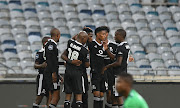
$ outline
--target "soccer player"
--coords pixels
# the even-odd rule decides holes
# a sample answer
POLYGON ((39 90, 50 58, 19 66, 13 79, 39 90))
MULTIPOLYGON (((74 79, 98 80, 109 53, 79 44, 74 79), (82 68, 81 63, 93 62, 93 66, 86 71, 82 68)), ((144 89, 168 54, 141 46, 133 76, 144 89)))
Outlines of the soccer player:
POLYGON ((84 43, 85 45, 88 39, 88 34, 84 31, 80 31, 78 35, 76 40, 72 40, 72 39, 68 41, 67 50, 61 55, 62 59, 66 61, 66 69, 64 79, 64 90, 66 94, 64 103, 64 107, 66 108, 70 108, 70 102, 72 94, 72 92, 75 96, 76 100, 76 108, 81 108, 83 107, 82 98, 82 94, 85 90, 84 91, 84 86, 82 82, 83 81, 83 77, 82 75, 84 71, 85 66, 86 68, 89 67, 89 56, 88 49, 84 47, 84 43))
MULTIPOLYGON (((88 108, 88 89, 89 91, 88 77, 86 69, 86 68, 85 66, 83 73, 84 82, 85 92, 83 92, 82 97, 83 104, 83 108, 88 108)), ((92 42, 93 33, 92 29, 88 27, 84 27, 83 30, 84 31, 88 34, 88 39, 86 45, 86 47, 88 47, 88 43, 92 42)), ((76 101, 75 96, 72 103, 72 108, 75 108, 76 106, 76 101)), ((78 39, 77 38, 77 35, 73 37, 74 40, 78 39)))
MULTIPOLYGON (((113 103, 112 108, 118 108, 118 104, 121 108, 122 106, 122 98, 119 98, 121 95, 117 93, 116 89, 115 88, 115 83, 117 78, 116 77, 117 75, 123 73, 127 73, 127 66, 129 58, 130 47, 129 46, 125 41, 126 35, 126 31, 122 29, 118 29, 115 33, 115 39, 116 43, 118 43, 117 49, 116 51, 115 62, 111 63, 112 64, 107 65, 103 68, 103 72, 101 73, 104 73, 104 71, 110 68, 113 68, 113 73, 115 78, 114 79, 113 84, 114 82, 113 87, 113 94, 114 92, 113 99, 113 103)), ((105 46, 104 47, 109 56, 113 58, 113 57, 108 48, 107 45, 105 46)))
POLYGON ((40 50, 36 53, 35 60, 34 68, 39 70, 37 71, 39 72, 37 76, 36 82, 37 86, 36 85, 37 89, 36 88, 37 92, 37 95, 35 103, 33 103, 33 108, 39 108, 39 104, 40 104, 44 96, 48 97, 47 98, 46 106, 47 105, 48 107, 49 103, 49 97, 48 93, 49 94, 45 87, 44 80, 44 69, 47 65, 46 61, 45 63, 44 54, 44 46, 47 41, 48 41, 49 37, 43 37, 42 42, 43 46, 41 50, 40 50))
POLYGON ((132 90, 133 82, 133 77, 129 74, 119 74, 116 81, 116 89, 118 93, 122 94, 125 98, 124 104, 124 108, 149 108, 148 105, 141 95, 133 89, 132 90))
POLYGON ((93 107, 96 108, 101 108, 103 107, 104 93, 106 90, 105 83, 105 79, 104 75, 101 75, 101 72, 105 64, 104 63, 104 58, 107 57, 107 56, 103 47, 103 41, 105 40, 106 36, 109 31, 109 28, 105 26, 102 26, 95 29, 95 31, 96 39, 89 43, 88 42, 88 47, 90 51, 90 57, 91 77, 92 90, 94 97, 94 102, 93 107))
POLYGON ((59 42, 60 36, 60 31, 58 29, 54 28, 53 28, 50 33, 51 35, 51 39, 49 39, 45 46, 45 55, 47 66, 45 69, 45 70, 44 74, 47 87, 47 88, 49 92, 52 96, 51 103, 50 101, 49 108, 55 108, 58 103, 58 102, 60 98, 60 77, 58 73, 59 64, 58 59, 58 53, 57 42, 59 42))

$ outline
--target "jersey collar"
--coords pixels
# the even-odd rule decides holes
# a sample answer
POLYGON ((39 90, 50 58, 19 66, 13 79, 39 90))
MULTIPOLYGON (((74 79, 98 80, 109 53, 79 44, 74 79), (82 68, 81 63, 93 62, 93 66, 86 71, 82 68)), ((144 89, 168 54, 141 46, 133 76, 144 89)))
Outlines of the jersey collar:
POLYGON ((118 44, 120 45, 117 46, 122 46, 124 44, 128 42, 124 41, 118 44))
POLYGON ((52 41, 53 42, 57 45, 57 41, 56 43, 53 39, 48 39, 48 41, 52 41))
POLYGON ((38 51, 40 52, 44 52, 44 48, 43 47, 38 51))
POLYGON ((83 46, 83 44, 75 40, 76 43, 83 46))
POLYGON ((100 46, 102 46, 102 41, 101 44, 99 43, 94 39, 93 41, 94 41, 100 46))

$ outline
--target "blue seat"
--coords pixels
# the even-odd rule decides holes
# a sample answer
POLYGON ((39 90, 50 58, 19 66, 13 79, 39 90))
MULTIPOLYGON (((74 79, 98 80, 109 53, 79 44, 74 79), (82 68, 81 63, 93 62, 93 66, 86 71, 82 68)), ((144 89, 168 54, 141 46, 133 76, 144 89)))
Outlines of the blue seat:
POLYGON ((180 47, 180 43, 176 43, 171 46, 175 47, 180 47))
POLYGON ((105 16, 105 11, 103 10, 94 10, 93 14, 99 14, 105 16))
POLYGON ((49 6, 48 2, 39 2, 36 4, 40 5, 49 7, 49 6))
POLYGON ((71 38, 71 35, 69 34, 61 34, 62 38, 63 37, 71 38))
POLYGON ((30 11, 36 13, 37 13, 36 9, 34 8, 26 8, 25 11, 30 11))
POLYGON ((142 65, 138 68, 153 68, 149 65, 142 65))
POLYGON ((17 11, 23 13, 23 10, 21 9, 12 9, 12 11, 17 11))
POLYGON ((17 50, 14 48, 7 48, 3 51, 6 52, 11 52, 17 54, 17 50))
POLYGON ((180 66, 174 65, 172 65, 167 68, 171 69, 180 69, 180 66))
POLYGON ((15 40, 5 40, 4 39, 3 44, 10 44, 16 46, 16 44, 15 40))
POLYGON ((146 52, 144 51, 135 51, 134 54, 136 53, 140 53, 146 55, 146 52))
POLYGON ((0 1, 0 4, 8 5, 7 1, 0 1))
POLYGON ((142 5, 137 3, 133 3, 133 4, 130 5, 132 6, 136 6, 142 8, 142 5))
POLYGON ((178 3, 179 0, 168 0, 169 3, 178 3))
POLYGON ((85 27, 89 27, 90 28, 94 31, 96 28, 96 26, 94 25, 85 25, 85 27))
POLYGON ((16 4, 21 5, 21 2, 18 0, 10 0, 9 3, 13 3, 16 4))
POLYGON ((157 16, 159 15, 158 12, 154 11, 150 11, 146 14, 151 14, 157 16))
POLYGON ((33 35, 41 37, 41 33, 39 32, 31 32, 28 34, 29 36, 33 35))
POLYGON ((169 27, 165 30, 167 31, 168 30, 173 30, 178 32, 178 29, 175 27, 169 27))
POLYGON ((87 9, 84 9, 79 12, 81 13, 85 13, 91 15, 92 15, 92 11, 87 9))

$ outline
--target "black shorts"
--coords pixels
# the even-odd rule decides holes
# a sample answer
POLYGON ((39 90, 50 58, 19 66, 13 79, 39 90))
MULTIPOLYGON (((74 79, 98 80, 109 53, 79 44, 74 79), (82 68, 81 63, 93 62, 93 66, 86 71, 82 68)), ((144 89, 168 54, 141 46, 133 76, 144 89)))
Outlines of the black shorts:
POLYGON ((108 90, 112 90, 112 87, 114 83, 113 81, 114 81, 113 69, 111 68, 105 71, 107 78, 106 76, 107 80, 106 79, 108 86, 108 90))
POLYGON ((85 88, 83 83, 83 79, 82 72, 81 70, 73 70, 69 69, 65 71, 64 80, 64 92, 67 94, 73 94, 71 93, 78 94, 83 94, 81 93, 85 92, 85 88))
POLYGON ((48 96, 49 94, 48 90, 47 92, 45 81, 44 76, 43 74, 38 74, 38 75, 36 79, 36 90, 37 96, 48 96))
POLYGON ((105 76, 103 75, 99 72, 97 72, 93 71, 93 73, 91 70, 91 80, 92 88, 92 92, 95 91, 106 92, 108 84, 106 82, 105 76))
POLYGON ((86 71, 84 72, 83 73, 83 79, 85 90, 86 93, 89 89, 88 76, 86 71))
POLYGON ((57 82, 53 83, 52 77, 52 73, 44 71, 46 72, 44 73, 45 79, 45 83, 47 91, 53 91, 60 90, 60 77, 57 73, 57 82))

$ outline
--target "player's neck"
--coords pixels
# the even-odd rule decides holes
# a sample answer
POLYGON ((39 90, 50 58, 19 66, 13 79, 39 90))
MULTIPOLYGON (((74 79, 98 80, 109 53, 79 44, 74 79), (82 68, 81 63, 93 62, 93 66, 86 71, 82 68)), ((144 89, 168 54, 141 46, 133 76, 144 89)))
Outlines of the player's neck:
POLYGON ((96 38, 95 40, 100 44, 101 44, 101 40, 100 40, 96 38))
POLYGON ((51 37, 51 39, 52 39, 57 43, 56 39, 54 38, 56 37, 51 37))
POLYGON ((127 89, 123 94, 125 97, 126 99, 131 91, 131 88, 127 89))

